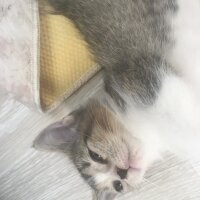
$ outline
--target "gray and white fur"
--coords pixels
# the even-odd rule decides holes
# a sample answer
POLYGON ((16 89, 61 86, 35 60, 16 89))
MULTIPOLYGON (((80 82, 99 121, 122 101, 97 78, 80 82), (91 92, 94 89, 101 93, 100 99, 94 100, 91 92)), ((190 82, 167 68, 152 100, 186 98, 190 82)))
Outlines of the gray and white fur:
POLYGON ((96 61, 104 70, 104 79, 106 95, 108 106, 97 100, 90 100, 86 105, 69 115, 64 119, 46 128, 35 141, 35 147, 63 151, 69 155, 82 176, 90 184, 99 200, 114 199, 117 194, 130 191, 141 182, 146 171, 151 164, 162 156, 162 152, 168 151, 191 158, 199 155, 200 151, 200 53, 200 2, 196 0, 190 1, 184 0, 62 0, 48 0, 56 13, 61 14, 71 19, 83 35, 96 61))

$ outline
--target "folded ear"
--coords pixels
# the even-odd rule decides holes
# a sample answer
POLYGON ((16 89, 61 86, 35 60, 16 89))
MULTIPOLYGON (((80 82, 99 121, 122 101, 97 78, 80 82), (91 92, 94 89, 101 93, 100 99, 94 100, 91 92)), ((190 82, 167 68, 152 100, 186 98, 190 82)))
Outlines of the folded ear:
POLYGON ((75 115, 71 114, 65 118, 48 126, 48 127, 43 130, 35 140, 33 145, 36 149, 53 150, 64 150, 68 148, 76 142, 80 136, 77 130, 77 125, 78 127, 79 120, 75 115))
POLYGON ((117 197, 117 193, 112 192, 104 190, 102 191, 96 191, 98 192, 94 191, 93 194, 93 200, 113 200, 117 197))

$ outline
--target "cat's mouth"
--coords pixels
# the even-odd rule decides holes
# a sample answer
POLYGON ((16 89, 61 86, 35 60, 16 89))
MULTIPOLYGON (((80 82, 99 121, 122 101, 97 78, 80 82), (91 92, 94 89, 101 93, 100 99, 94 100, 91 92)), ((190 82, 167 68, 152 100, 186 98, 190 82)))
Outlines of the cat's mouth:
POLYGON ((125 181, 131 188, 135 188, 137 185, 141 183, 146 172, 147 168, 144 162, 143 163, 141 159, 136 159, 136 156, 135 159, 129 161, 129 166, 126 179, 125 181))
POLYGON ((130 168, 128 171, 127 178, 128 179, 124 180, 127 184, 128 185, 133 189, 139 185, 142 181, 145 173, 145 170, 141 168, 130 168))

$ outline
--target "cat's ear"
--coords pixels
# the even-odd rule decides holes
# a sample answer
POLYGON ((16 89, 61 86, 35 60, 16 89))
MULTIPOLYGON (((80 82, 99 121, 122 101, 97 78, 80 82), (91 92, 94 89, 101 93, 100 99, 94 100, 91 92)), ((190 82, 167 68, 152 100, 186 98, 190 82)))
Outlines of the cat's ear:
POLYGON ((117 194, 113 192, 105 190, 101 191, 94 191, 93 194, 93 200, 115 200, 117 196, 117 194))
POLYGON ((65 150, 75 143, 79 138, 80 136, 79 132, 77 131, 77 127, 79 123, 80 119, 74 112, 61 120, 50 125, 43 130, 35 140, 33 145, 36 149, 43 150, 65 150))

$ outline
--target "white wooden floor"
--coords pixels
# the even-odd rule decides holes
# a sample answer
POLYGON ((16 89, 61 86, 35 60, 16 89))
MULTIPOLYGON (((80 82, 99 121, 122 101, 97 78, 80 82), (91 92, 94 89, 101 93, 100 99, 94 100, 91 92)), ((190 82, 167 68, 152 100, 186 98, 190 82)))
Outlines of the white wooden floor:
MULTIPOLYGON (((57 153, 38 152, 32 148, 32 142, 39 132, 50 123, 63 117, 78 104, 88 98, 90 91, 94 91, 94 87, 100 79, 96 78, 88 83, 87 85, 57 109, 51 113, 47 114, 43 114, 32 111, 8 97, 0 97, 0 200, 78 200, 80 199, 91 200, 91 193, 89 189, 79 176, 67 157, 57 153)), ((198 162, 190 163, 185 160, 181 160, 177 159, 172 156, 167 156, 162 162, 158 163, 151 169, 147 175, 147 181, 143 184, 141 188, 127 195, 119 199, 136 200, 200 200, 200 158, 198 162)))

